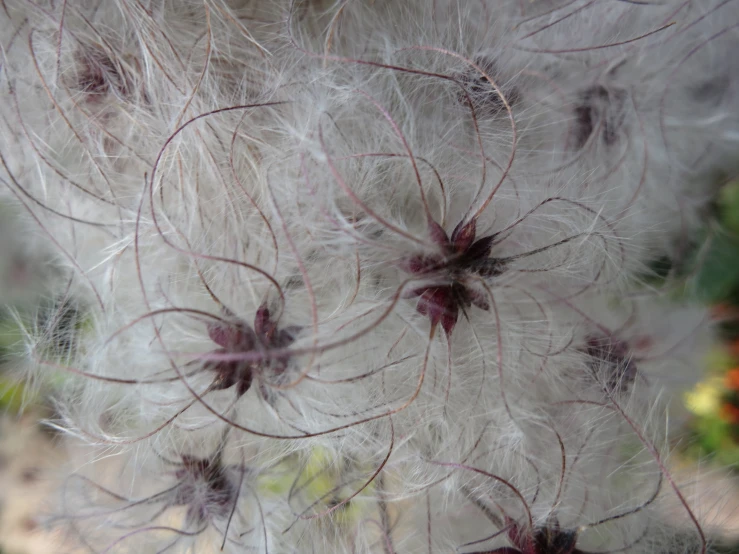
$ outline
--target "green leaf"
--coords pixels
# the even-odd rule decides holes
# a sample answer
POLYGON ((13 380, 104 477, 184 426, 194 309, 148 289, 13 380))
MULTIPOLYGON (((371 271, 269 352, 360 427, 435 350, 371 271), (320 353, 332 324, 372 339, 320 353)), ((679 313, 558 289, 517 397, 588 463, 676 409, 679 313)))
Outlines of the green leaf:
POLYGON ((739 283, 739 241, 724 233, 717 233, 711 238, 707 246, 708 250, 698 254, 701 258, 695 261, 700 264, 694 277, 691 281, 691 286, 693 293, 699 301, 710 303, 715 303, 726 299, 736 288, 739 283))
POLYGON ((28 394, 24 386, 21 382, 3 377, 0 377, 0 410, 4 411, 19 412, 23 406, 24 402, 29 403, 28 394))
POLYGON ((718 200, 720 217, 723 224, 726 228, 734 233, 739 234, 739 181, 734 181, 724 186, 719 193, 718 200))
POLYGON ((0 314, 0 358, 16 353, 17 353, 22 346, 24 338, 24 334, 22 330, 14 320, 9 317, 3 318, 0 314))

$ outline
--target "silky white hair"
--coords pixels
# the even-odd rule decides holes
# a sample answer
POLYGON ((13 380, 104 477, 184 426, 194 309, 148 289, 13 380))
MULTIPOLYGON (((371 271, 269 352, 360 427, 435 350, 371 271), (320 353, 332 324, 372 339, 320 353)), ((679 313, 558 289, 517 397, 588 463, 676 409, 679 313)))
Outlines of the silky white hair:
POLYGON ((55 426, 67 434, 72 464, 60 470, 59 495, 51 517, 91 552, 175 552, 364 553, 494 552, 505 545, 526 554, 593 552, 707 552, 710 524, 670 471, 670 432, 680 418, 674 395, 697 380, 713 332, 708 310, 668 299, 674 271, 656 286, 651 263, 665 257, 680 269, 718 186, 734 174, 739 123, 739 7, 730 0, 413 0, 393 1, 120 0, 5 0, 1 3, 0 195, 24 220, 11 241, 52 258, 55 277, 42 293, 78 310, 72 351, 60 359, 41 347, 41 333, 28 332, 28 373, 54 380, 55 426), (664 517, 664 504, 678 502, 687 518, 679 526, 664 517))

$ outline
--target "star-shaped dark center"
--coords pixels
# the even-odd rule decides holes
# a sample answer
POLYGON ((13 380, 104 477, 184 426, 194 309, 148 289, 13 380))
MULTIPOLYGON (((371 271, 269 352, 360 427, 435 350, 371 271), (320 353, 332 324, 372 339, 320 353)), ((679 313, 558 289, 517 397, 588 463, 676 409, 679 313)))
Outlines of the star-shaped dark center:
POLYGON ((486 291, 480 283, 481 279, 497 276, 503 272, 505 264, 489 256, 494 242, 495 234, 476 240, 476 222, 473 218, 469 223, 460 222, 449 237, 440 225, 430 220, 429 229, 432 241, 439 247, 440 253, 429 255, 425 254, 412 256, 402 265, 405 271, 417 277, 440 282, 411 289, 407 297, 420 297, 416 308, 418 312, 429 317, 433 328, 440 322, 448 337, 458 320, 460 310, 464 311, 473 305, 485 311, 490 309, 486 291))
POLYGON ((628 343, 615 337, 591 335, 587 338, 586 351, 591 359, 591 368, 602 381, 604 386, 611 392, 623 392, 635 381, 637 374, 637 365, 633 359, 631 349, 628 343))
POLYGON ((191 525, 200 525, 213 518, 223 517, 228 514, 237 494, 236 487, 218 457, 214 459, 204 459, 183 455, 181 459, 181 467, 176 471, 175 475, 180 482, 174 493, 171 506, 187 506, 186 521, 191 525))
POLYGON ((506 520, 508 537, 514 547, 505 547, 469 554, 590 554, 576 548, 578 534, 576 530, 561 529, 557 520, 553 519, 549 525, 537 527, 533 529, 520 526, 508 517, 506 520))
MULTIPOLYGON (((263 304, 256 312, 253 327, 242 321, 213 323, 208 326, 208 332, 211 340, 221 347, 215 353, 222 354, 232 354, 263 353, 286 348, 294 342, 300 328, 296 326, 279 329, 276 322, 271 319, 270 310, 263 304)), ((260 371, 271 370, 272 373, 279 376, 285 372, 290 356, 286 354, 279 356, 273 356, 263 360, 248 360, 220 361, 209 364, 208 368, 216 373, 216 378, 211 388, 215 390, 224 390, 236 385, 238 397, 242 396, 250 388, 255 372, 260 371)))

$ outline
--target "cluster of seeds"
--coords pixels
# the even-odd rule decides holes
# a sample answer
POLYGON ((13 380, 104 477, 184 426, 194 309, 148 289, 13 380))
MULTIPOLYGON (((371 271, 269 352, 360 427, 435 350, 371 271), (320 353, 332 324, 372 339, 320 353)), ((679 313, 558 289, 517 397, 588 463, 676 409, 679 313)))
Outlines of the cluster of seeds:
POLYGON ((705 308, 669 301, 672 271, 657 288, 648 267, 658 257, 683 265, 691 236, 707 216, 720 176, 734 176, 739 122, 739 5, 729 0, 402 0, 113 0, 109 1, 3 0, 0 4, 0 197, 24 216, 18 241, 44 245, 54 276, 43 292, 60 308, 27 333, 25 372, 31 380, 51 380, 58 417, 48 423, 65 432, 75 467, 61 469, 53 523, 91 552, 440 553, 480 554, 707 553, 710 525, 669 468, 670 395, 697 378, 713 331, 705 308), (665 508, 676 503, 685 519, 666 518, 665 508), (64 351, 52 356, 49 337, 64 351))

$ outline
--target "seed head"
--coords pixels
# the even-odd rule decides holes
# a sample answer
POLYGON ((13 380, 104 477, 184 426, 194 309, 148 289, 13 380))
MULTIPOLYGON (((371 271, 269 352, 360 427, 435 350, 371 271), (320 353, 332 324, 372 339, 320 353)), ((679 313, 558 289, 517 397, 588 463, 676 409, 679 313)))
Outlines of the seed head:
POLYGON ((454 230, 450 238, 440 225, 435 222, 430 222, 430 234, 433 242, 439 246, 440 253, 431 255, 414 255, 403 264, 405 271, 421 278, 440 281, 440 284, 431 284, 415 288, 409 293, 408 297, 420 297, 416 308, 418 312, 429 317, 433 327, 440 322, 446 334, 450 335, 458 320, 460 310, 464 311, 473 305, 485 311, 491 309, 486 293, 480 283, 481 279, 493 277, 501 274, 504 268, 501 262, 489 256, 494 242, 495 234, 476 240, 476 222, 473 218, 469 223, 460 222, 454 230))

